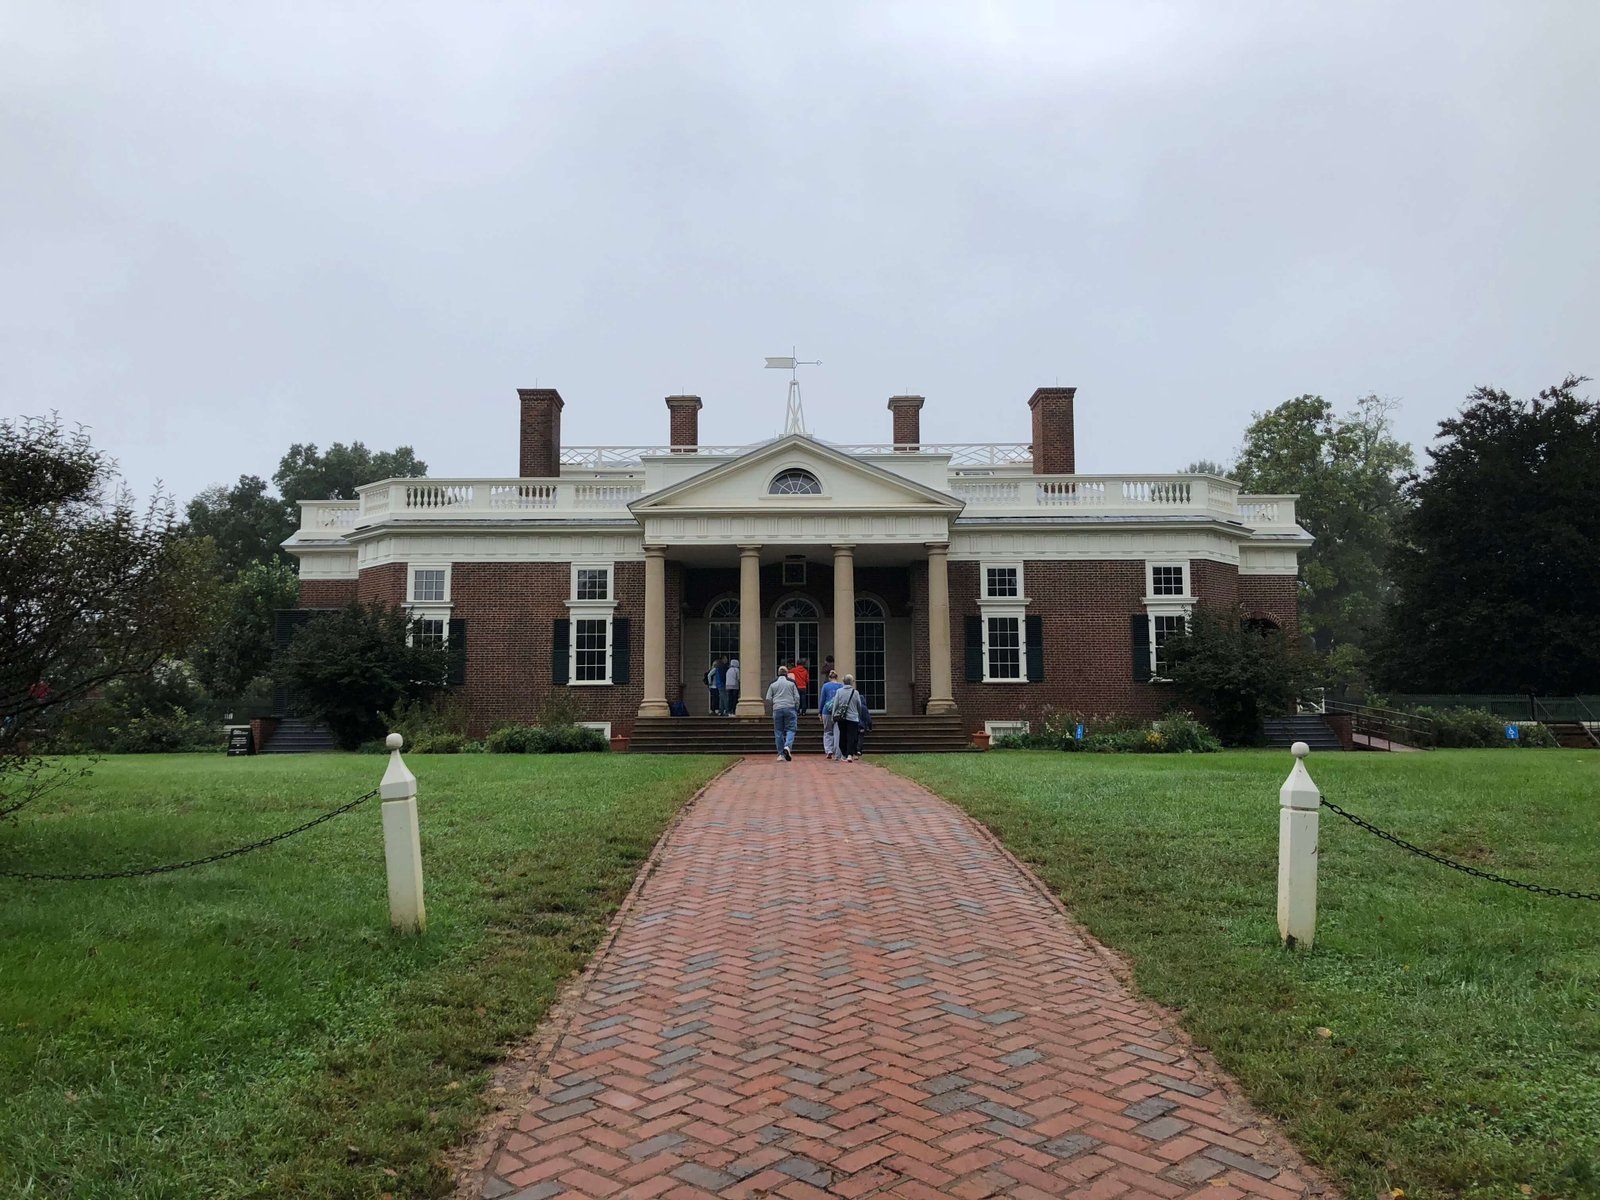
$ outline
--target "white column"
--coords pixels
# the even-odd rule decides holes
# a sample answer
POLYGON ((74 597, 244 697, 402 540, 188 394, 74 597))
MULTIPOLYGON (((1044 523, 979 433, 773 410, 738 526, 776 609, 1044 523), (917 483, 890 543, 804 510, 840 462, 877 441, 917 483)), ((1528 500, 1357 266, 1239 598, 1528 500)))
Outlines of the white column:
POLYGON ((1306 742, 1295 742, 1290 750, 1297 762, 1280 790, 1280 822, 1278 890, 1278 925, 1284 946, 1309 948, 1313 946, 1316 918, 1320 792, 1305 769, 1304 759, 1310 753, 1306 742))
POLYGON ((670 716, 666 694, 666 627, 665 546, 645 546, 645 619, 643 692, 638 714, 641 718, 670 716))
POLYGON ((846 674, 855 673, 855 595, 853 553, 853 545, 835 545, 833 562, 834 578, 834 643, 833 652, 836 662, 836 669, 841 678, 846 674))
POLYGON ((735 712, 736 717, 761 717, 765 715, 764 698, 769 674, 762 658, 762 619, 760 581, 760 545, 740 545, 740 656, 741 664, 740 697, 735 712))
POLYGON ((401 734, 390 734, 385 741, 392 754, 380 786, 388 892, 392 927, 405 932, 424 933, 426 925, 416 797, 416 779, 400 757, 401 734))
POLYGON ((948 567, 948 543, 927 543, 928 561, 929 680, 931 693, 925 711, 930 715, 946 714, 958 711, 952 692, 952 675, 948 567))

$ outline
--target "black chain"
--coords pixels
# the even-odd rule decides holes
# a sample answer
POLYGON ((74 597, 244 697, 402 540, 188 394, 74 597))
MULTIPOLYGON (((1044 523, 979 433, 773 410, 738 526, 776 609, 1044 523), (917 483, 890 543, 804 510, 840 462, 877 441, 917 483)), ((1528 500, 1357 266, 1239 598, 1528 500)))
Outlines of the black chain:
POLYGON ((1536 894, 1600 902, 1600 894, 1561 889, 1511 879, 1448 858, 1422 848, 1376 826, 1322 796, 1321 804, 1352 823, 1401 848, 1441 865, 1487 881, 1503 884, 1536 894))
POLYGON ((373 790, 337 808, 322 814, 298 826, 252 843, 212 855, 167 865, 81 874, 71 874, 0 870, 0 878, 12 878, 31 881, 89 881, 150 876, 209 864, 253 852, 308 830, 347 812, 379 794, 379 788, 373 790))

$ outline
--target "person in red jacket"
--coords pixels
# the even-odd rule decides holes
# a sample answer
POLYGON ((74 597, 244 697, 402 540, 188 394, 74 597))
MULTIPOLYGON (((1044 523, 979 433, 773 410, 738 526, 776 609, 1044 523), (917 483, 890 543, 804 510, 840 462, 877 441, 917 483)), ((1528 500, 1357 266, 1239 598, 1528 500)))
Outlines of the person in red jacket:
POLYGON ((791 670, 790 675, 798 690, 800 699, 799 711, 802 715, 806 711, 809 682, 809 671, 804 661, 797 661, 791 670))

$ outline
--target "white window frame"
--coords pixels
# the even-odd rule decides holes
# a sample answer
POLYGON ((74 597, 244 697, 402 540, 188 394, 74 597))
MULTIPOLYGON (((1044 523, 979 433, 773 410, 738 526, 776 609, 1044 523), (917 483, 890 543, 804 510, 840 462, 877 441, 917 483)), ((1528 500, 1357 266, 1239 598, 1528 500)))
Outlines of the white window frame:
POLYGON ((568 606, 569 630, 568 687, 613 686, 615 641, 614 619, 617 606, 615 563, 607 561, 580 561, 571 563, 568 606), (603 621, 605 625, 605 677, 598 679, 578 679, 579 621, 603 621), (607 600, 578 600, 579 571, 604 571, 607 579, 607 600))
POLYGON ((599 730, 608 740, 611 738, 612 723, 609 721, 580 721, 575 724, 580 727, 599 730))
MULTIPOLYGON (((442 645, 448 645, 451 614, 453 610, 452 593, 452 568, 449 562, 416 562, 407 564, 407 578, 405 607, 409 621, 436 620, 442 622, 443 631, 442 645), (417 574, 422 571, 438 571, 443 573, 443 598, 439 600, 417 600, 417 574)), ((414 628, 407 633, 408 644, 414 644, 414 628)))
POLYGON ((979 562, 980 593, 978 602, 982 624, 982 649, 983 667, 982 682, 998 684, 1024 684, 1028 682, 1027 610, 1030 602, 1026 594, 1024 566, 1022 560, 988 560, 979 562), (998 677, 990 674, 990 622, 992 618, 1013 618, 1018 622, 1018 677, 998 677), (989 569, 1012 569, 1016 571, 1017 596, 989 596, 988 591, 989 569))
POLYGON ((1146 560, 1145 566, 1146 584, 1146 605, 1192 604, 1194 599, 1192 571, 1191 564, 1186 560, 1146 560), (1155 571, 1157 567, 1168 568, 1178 568, 1182 570, 1183 590, 1179 593, 1169 593, 1157 594, 1155 590, 1155 571))
POLYGON ((806 586, 808 561, 802 558, 800 559, 786 559, 782 562, 780 578, 782 587, 795 587, 806 586), (798 568, 798 578, 791 577, 791 568, 798 568))
POLYGON ((1022 720, 984 720, 984 728, 991 738, 1013 735, 1027 736, 1031 731, 1030 721, 1022 720))
MULTIPOLYGON (((1157 672, 1156 618, 1161 617, 1180 618, 1184 621, 1186 630, 1192 617, 1192 604, 1180 603, 1154 603, 1147 606, 1147 642, 1151 674, 1149 679, 1150 683, 1171 683, 1172 679, 1157 672)), ((1162 597, 1161 600, 1172 601, 1174 597, 1162 597)))

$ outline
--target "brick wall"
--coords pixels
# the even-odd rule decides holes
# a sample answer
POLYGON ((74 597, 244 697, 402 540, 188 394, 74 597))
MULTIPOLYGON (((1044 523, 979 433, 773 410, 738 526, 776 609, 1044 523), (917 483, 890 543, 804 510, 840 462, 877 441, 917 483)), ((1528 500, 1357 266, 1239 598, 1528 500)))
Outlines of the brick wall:
POLYGON ((1238 611, 1240 579, 1236 567, 1207 560, 1191 560, 1189 564, 1192 591, 1198 606, 1228 613, 1234 613, 1238 611))
POLYGON ((951 632, 954 695, 967 728, 980 730, 985 720, 1027 719, 1038 723, 1047 707, 1087 715, 1128 714, 1152 719, 1176 701, 1170 686, 1135 680, 1130 616, 1144 613, 1145 571, 1142 561, 1026 561, 1023 585, 1030 602, 1027 613, 1043 618, 1045 678, 1041 682, 984 684, 966 681, 965 623, 968 616, 979 616, 979 563, 950 562, 951 632))
POLYGON ((1029 402, 1032 418, 1032 453, 1034 474, 1070 474, 1075 472, 1074 388, 1037 388, 1029 402))
POLYGON ((360 570, 357 585, 357 598, 365 603, 380 602, 395 605, 403 604, 406 600, 408 563, 394 563, 360 570))
POLYGON ((1299 631, 1298 577, 1283 575, 1241 575, 1238 580, 1240 611, 1247 617, 1263 615, 1272 617, 1286 633, 1294 633, 1299 631))
POLYGON ((525 478, 553 478, 558 476, 561 441, 560 430, 561 413, 564 403, 555 389, 519 389, 520 413, 520 437, 519 475, 525 478))
POLYGON ((920 411, 924 404, 924 397, 912 395, 902 395, 889 398, 888 407, 892 413, 892 436, 894 446, 917 447, 920 443, 920 411))
POLYGON ((338 579, 314 580, 300 579, 299 584, 299 595, 298 608, 338 608, 346 606, 358 597, 358 581, 354 579, 338 579))
POLYGON ((669 410, 669 445, 675 452, 681 449, 686 452, 698 446, 698 415, 702 405, 701 397, 690 395, 668 396, 665 402, 669 410))

